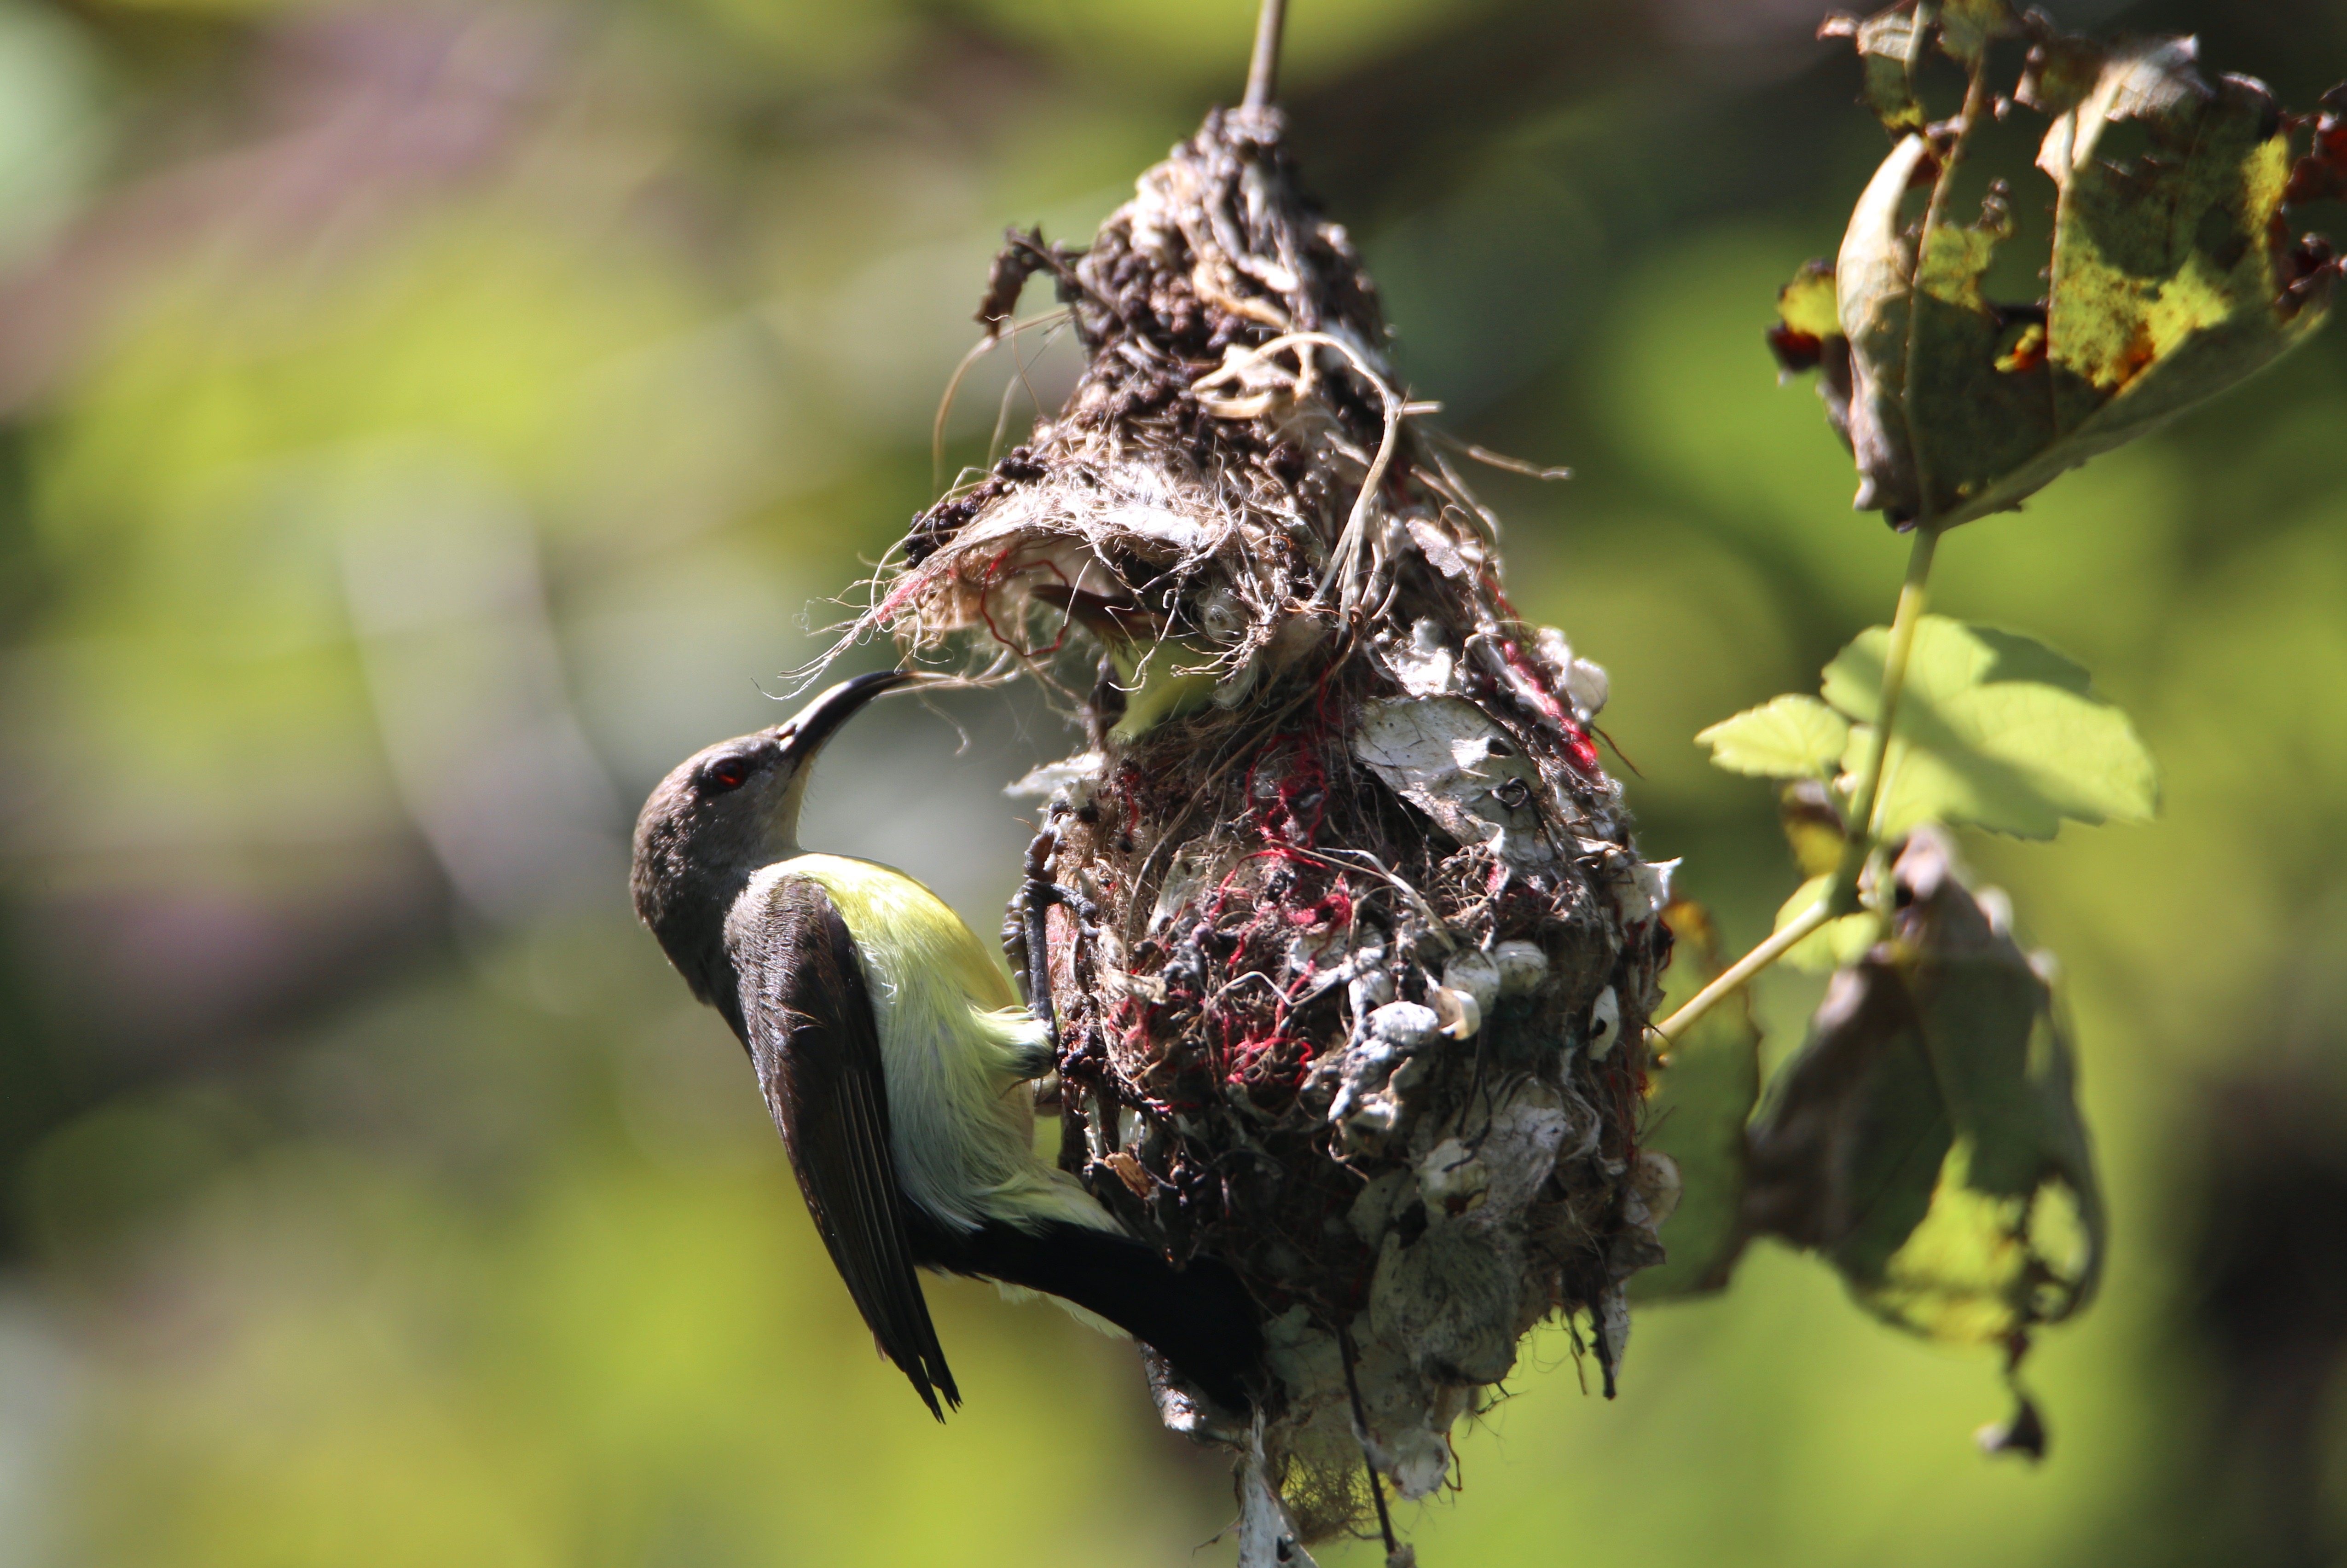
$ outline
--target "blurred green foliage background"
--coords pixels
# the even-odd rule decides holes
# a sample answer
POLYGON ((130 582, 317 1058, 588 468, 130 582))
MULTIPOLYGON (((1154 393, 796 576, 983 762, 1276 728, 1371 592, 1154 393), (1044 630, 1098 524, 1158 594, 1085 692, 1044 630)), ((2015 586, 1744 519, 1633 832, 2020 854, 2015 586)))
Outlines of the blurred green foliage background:
MULTIPOLYGON (((625 906, 622 835, 644 789, 691 748, 773 720, 776 673, 810 657, 841 593, 934 492, 929 424, 1006 221, 1078 241, 1243 68, 1252 0, 0 1, 0 1563, 248 1567, 1225 1562, 1224 1472, 1156 1428, 1131 1351, 963 1281, 931 1286, 969 1408, 938 1430, 876 1357, 814 1238, 738 1050, 668 971, 625 906)), ((1461 1438, 1461 1491, 1407 1519, 1429 1563, 2311 1563, 2347 1560, 2347 1119, 2340 1080, 2347 924, 2347 337, 2336 331, 2239 395, 1945 544, 1935 609, 2023 629, 2079 657, 2136 716, 2167 770, 2160 824, 1967 848, 2065 965, 2116 1227, 2105 1297, 2031 1363, 2055 1438, 2042 1471, 1979 1457, 1968 1434, 2006 1409, 1993 1369, 1894 1338, 1809 1261, 1763 1248, 1723 1297, 1643 1312, 1617 1403, 1588 1393, 1561 1333, 1532 1342, 1504 1401, 1461 1438)), ((1856 629, 1887 618, 1904 546, 1846 505, 1854 480, 1806 389, 1777 387, 1760 337, 1777 285, 1837 240, 1881 146, 1845 49, 1810 41, 1816 0, 1296 0, 1285 95, 1307 172, 1380 278, 1413 387, 1475 440, 1579 470, 1564 487, 1491 476, 1519 605, 1607 665, 1644 845, 1747 944, 1795 883, 1764 786, 1706 768, 1695 731, 1814 675, 1856 629)), ((1025 835, 999 785, 1068 740, 1032 703, 966 695, 873 714, 828 757, 808 840, 907 865, 991 931, 1025 835)), ((2065 6, 2065 23, 2201 30, 2211 67, 2258 72, 2300 106, 2347 71, 2347 12, 2320 0, 2181 4, 2065 6)), ((947 424, 948 470, 1069 384, 1066 350, 982 362, 947 424)), ((1762 998, 1779 1056, 1817 994, 1795 976, 1762 998)))

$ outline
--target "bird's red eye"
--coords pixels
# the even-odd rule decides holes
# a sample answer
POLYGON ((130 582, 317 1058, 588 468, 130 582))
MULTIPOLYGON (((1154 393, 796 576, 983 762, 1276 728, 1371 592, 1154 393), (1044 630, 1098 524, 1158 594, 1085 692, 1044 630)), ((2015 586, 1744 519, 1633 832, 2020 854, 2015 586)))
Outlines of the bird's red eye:
POLYGON ((729 791, 738 788, 746 781, 751 770, 747 760, 737 755, 719 759, 707 766, 702 775, 704 787, 713 791, 729 791))

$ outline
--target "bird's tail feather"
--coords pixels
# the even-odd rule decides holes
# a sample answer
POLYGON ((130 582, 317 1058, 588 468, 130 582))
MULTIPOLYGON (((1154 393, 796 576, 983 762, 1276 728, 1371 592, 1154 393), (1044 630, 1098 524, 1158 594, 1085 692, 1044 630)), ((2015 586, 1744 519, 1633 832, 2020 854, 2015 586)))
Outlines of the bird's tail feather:
POLYGON ((976 1231, 936 1239, 945 1245, 930 1250, 934 1266, 1056 1296, 1105 1319, 1151 1347, 1214 1401, 1236 1412, 1251 1406, 1247 1385, 1260 1365, 1262 1343, 1255 1306, 1235 1273, 1218 1260, 1201 1256, 1177 1271, 1148 1245, 1118 1232, 1053 1221, 1032 1232, 991 1221, 976 1231))

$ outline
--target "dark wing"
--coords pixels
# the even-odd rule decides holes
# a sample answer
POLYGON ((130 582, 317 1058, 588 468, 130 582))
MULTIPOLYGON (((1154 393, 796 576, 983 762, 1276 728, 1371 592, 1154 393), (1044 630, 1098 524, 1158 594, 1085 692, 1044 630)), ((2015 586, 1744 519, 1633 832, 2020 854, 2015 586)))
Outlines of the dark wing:
POLYGON ((812 1216, 845 1283, 884 1353, 904 1371, 933 1414, 943 1419, 938 1396, 958 1408, 960 1399, 935 1332, 907 1242, 899 1188, 890 1154, 889 1120, 876 1025, 864 971, 846 924, 821 885, 785 876, 764 891, 764 908, 740 910, 729 924, 746 1041, 812 1216))

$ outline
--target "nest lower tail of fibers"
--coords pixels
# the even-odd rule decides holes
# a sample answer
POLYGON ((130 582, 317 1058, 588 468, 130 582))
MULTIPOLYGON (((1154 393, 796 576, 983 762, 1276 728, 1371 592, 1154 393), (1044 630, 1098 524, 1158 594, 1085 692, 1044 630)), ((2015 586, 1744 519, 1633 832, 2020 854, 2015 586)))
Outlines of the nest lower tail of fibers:
POLYGON ((1131 1227, 1180 1259, 1208 1250, 1237 1268, 1262 1306, 1276 1379, 1257 1435, 1221 1432, 1175 1388, 1162 1395, 1169 1422, 1255 1450, 1304 1539, 1362 1522, 1372 1468, 1406 1498, 1429 1494, 1450 1474, 1451 1426, 1511 1370, 1521 1337, 1552 1313, 1584 1315, 1609 1389, 1628 1332, 1623 1280, 1662 1255, 1654 1230, 1677 1190, 1668 1162, 1638 1149, 1646 1021, 1667 951, 1665 869, 1640 862, 1591 736, 1605 681, 1554 632, 1522 624, 1501 593, 1495 528, 1395 384, 1377 300, 1343 233, 1297 198, 1275 110, 1212 114, 1080 252, 1017 238, 999 265, 987 312, 999 322, 1028 273, 1049 275, 1071 315, 1088 365, 1067 406, 1002 462, 918 517, 858 630, 1036 673, 1080 701, 1092 744, 1029 781, 1049 802, 1034 872, 1079 896, 1050 909, 1045 966, 1059 1030, 1064 1160, 1131 1227))

